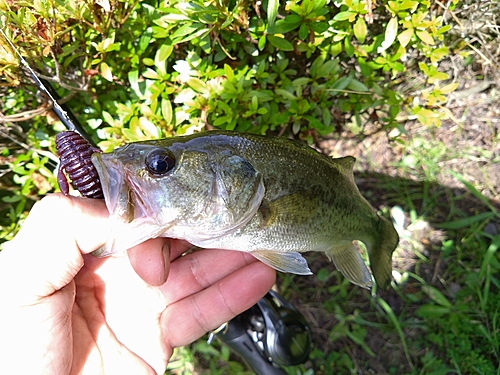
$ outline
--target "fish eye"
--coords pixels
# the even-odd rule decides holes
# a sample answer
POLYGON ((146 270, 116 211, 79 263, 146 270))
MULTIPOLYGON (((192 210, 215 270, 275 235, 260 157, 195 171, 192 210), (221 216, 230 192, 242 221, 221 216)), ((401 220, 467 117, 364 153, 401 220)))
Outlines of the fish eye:
POLYGON ((157 149, 150 152, 146 157, 145 161, 146 167, 149 173, 154 176, 161 176, 171 170, 175 165, 175 157, 170 151, 162 149, 157 149))

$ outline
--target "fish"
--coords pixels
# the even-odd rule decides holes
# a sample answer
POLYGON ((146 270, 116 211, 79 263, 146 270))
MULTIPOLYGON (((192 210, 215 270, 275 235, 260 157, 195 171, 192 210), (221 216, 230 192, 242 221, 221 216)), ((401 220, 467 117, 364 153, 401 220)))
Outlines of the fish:
POLYGON ((398 234, 389 220, 379 215, 361 194, 354 180, 353 169, 355 158, 351 156, 332 158, 317 151, 300 141, 238 132, 214 130, 170 138, 129 143, 109 153, 93 153, 92 161, 99 175, 112 226, 108 241, 92 255, 103 257, 126 250, 151 238, 166 237, 185 240, 198 247, 244 251, 279 271, 303 275, 312 274, 305 259, 300 252, 323 251, 342 274, 351 282, 365 288, 373 287, 372 275, 378 287, 387 289, 392 279, 392 255, 399 242, 398 234), (371 274, 353 241, 362 241, 366 246, 371 274))

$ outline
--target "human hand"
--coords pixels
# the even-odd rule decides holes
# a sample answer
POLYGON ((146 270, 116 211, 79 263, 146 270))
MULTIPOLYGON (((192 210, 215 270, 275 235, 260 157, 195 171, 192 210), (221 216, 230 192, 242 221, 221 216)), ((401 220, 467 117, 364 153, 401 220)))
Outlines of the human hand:
POLYGON ((103 201, 69 197, 57 194, 45 198, 35 205, 19 233, 0 254, 0 373, 61 374, 163 374, 174 347, 186 345, 255 304, 272 287, 276 272, 243 252, 217 250, 202 250, 180 257, 191 245, 181 241, 159 238, 148 241, 128 251, 128 255, 98 259, 87 254, 105 243, 109 231, 108 214, 103 201))

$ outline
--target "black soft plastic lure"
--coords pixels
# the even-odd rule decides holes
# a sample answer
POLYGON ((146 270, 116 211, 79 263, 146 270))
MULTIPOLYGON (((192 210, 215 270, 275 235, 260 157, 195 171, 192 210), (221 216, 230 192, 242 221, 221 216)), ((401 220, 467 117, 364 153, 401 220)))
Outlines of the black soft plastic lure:
POLYGON ((90 145, 81 135, 74 131, 65 131, 60 133, 56 137, 56 148, 60 159, 60 163, 58 173, 58 183, 62 193, 69 194, 69 186, 64 172, 66 172, 71 180, 74 187, 85 197, 97 199, 104 199, 99 176, 95 167, 91 161, 92 153, 101 152, 100 150, 90 145))

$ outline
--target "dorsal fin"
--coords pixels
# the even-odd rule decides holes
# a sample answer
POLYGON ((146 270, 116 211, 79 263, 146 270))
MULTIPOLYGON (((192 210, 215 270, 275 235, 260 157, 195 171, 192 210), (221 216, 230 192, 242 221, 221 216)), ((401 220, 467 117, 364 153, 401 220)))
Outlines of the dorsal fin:
POLYGON ((356 158, 352 156, 344 156, 346 157, 337 158, 333 158, 332 160, 336 165, 340 166, 341 169, 345 175, 347 177, 352 181, 354 181, 353 170, 354 165, 356 160, 356 158))

